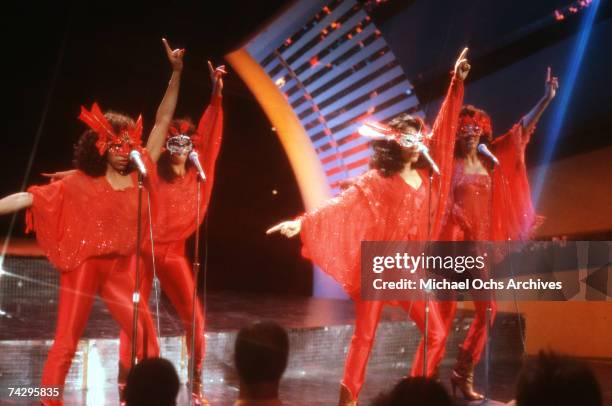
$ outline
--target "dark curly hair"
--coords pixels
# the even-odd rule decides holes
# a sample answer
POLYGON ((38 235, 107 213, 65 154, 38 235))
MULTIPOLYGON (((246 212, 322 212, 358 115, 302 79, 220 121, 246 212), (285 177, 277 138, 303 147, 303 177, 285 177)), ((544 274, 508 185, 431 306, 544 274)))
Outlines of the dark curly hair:
MULTIPOLYGON (((82 171, 86 174, 93 177, 99 177, 105 174, 107 166, 107 158, 106 154, 101 156, 96 146, 99 135, 91 130, 87 130, 81 135, 74 148, 73 163, 76 168, 82 171)), ((115 132, 117 133, 126 128, 132 127, 136 124, 132 118, 124 114, 113 111, 107 111, 104 115, 115 132)))
MULTIPOLYGON (((168 150, 164 150, 160 156, 157 165, 158 174, 161 179, 167 182, 172 182, 177 176, 172 169, 171 164, 171 154, 168 150)), ((187 126, 186 136, 187 135, 191 137, 196 134, 196 128, 191 119, 189 118, 183 118, 179 119, 175 119, 171 122, 170 127, 172 129, 176 129, 173 131, 178 131, 179 128, 187 126)), ((193 165, 189 159, 186 163, 186 170, 189 170, 193 165)))
MULTIPOLYGON (((475 117, 473 116, 479 115, 488 119, 489 123, 491 122, 490 116, 483 110, 476 107, 472 105, 464 105, 460 111, 459 116, 460 118, 464 116, 475 117)), ((492 129, 487 130, 483 132, 481 136, 481 141, 488 144, 492 141, 492 129)))
MULTIPOLYGON (((483 110, 476 107, 472 105, 464 105, 461 109, 459 114, 459 118, 466 116, 473 117, 479 115, 488 118, 490 123, 490 116, 483 110)), ((479 142, 490 146, 492 139, 492 131, 483 131, 479 142)), ((455 143, 455 157, 463 157, 464 153, 459 144, 460 143, 455 143)))
MULTIPOLYGON (((404 156, 402 148, 396 141, 388 140, 377 140, 372 142, 373 154, 369 163, 370 168, 378 170, 383 177, 390 177, 402 170, 407 162, 404 156)), ((425 132, 425 126, 424 122, 420 117, 412 116, 405 112, 389 121, 388 125, 397 130, 401 131, 405 131, 409 128, 413 128, 425 132)), ((423 167, 424 164, 420 156, 414 167, 423 167)))

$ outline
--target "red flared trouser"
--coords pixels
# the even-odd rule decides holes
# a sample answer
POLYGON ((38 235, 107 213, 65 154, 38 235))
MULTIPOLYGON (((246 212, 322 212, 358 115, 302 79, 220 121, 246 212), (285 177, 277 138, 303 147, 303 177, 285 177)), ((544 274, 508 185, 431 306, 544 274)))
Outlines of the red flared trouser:
MULTIPOLYGON (((495 300, 487 301, 474 301, 475 312, 475 316, 464 341, 461 345, 462 349, 468 352, 474 364, 478 362, 481 356, 485 346, 487 337, 486 318, 487 307, 491 306, 491 317, 490 324, 492 325, 496 315, 497 305, 495 300)), ((457 302, 451 301, 438 302, 439 311, 446 328, 446 334, 448 335, 456 312, 457 302)))
MULTIPOLYGON (((346 360, 343 383, 350 391, 356 400, 364 382, 367 363, 371 351, 384 302, 380 301, 364 301, 359 298, 355 300, 355 328, 346 360)), ((429 311, 428 328, 427 361, 426 370, 427 377, 433 375, 444 354, 445 344, 445 332, 444 325, 440 317, 436 302, 430 301, 429 311)), ((425 329, 425 301, 414 301, 412 302, 402 302, 401 305, 423 333, 425 329)), ((422 338, 414 358, 410 374, 412 376, 423 376, 423 359, 424 339, 422 338)))
MULTIPOLYGON (((184 249, 185 241, 168 245, 155 245, 156 254, 155 259, 156 273, 163 291, 171 302, 181 320, 185 330, 188 352, 191 356, 192 316, 192 301, 194 285, 194 280, 192 269, 185 256, 184 249)), ((205 353, 205 341, 204 332, 205 322, 201 302, 197 298, 196 303, 195 334, 195 349, 194 358, 196 375, 201 371, 205 353)), ((144 303, 148 303, 152 287, 153 277, 153 265, 149 254, 144 254, 144 268, 141 291, 144 303)), ((128 338, 122 330, 120 337, 120 360, 129 360, 130 355, 128 338)))
MULTIPOLYGON (((79 340, 85 328, 96 294, 99 294, 114 319, 127 334, 128 340, 132 338, 133 308, 132 298, 134 282, 131 266, 132 257, 98 257, 87 259, 76 269, 61 274, 57 323, 54 342, 48 354, 42 377, 42 386, 63 388, 79 340)), ((147 308, 141 304, 137 335, 137 352, 139 358, 158 356, 159 351, 154 326, 147 308)), ((61 404, 61 401, 48 401, 44 404, 61 404)), ((126 365, 129 370, 129 357, 126 365)))

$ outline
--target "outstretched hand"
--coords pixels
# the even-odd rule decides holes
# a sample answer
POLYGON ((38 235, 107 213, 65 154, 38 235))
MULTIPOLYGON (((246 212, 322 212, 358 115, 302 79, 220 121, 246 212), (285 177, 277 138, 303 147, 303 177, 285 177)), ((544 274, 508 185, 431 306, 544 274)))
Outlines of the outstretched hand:
POLYGON ((213 94, 221 94, 223 87, 223 77, 227 72, 225 69, 225 65, 220 65, 214 69, 214 67, 210 60, 208 62, 208 66, 212 84, 213 86, 213 94))
POLYGON ((468 62, 467 55, 468 49, 466 46, 462 51, 455 63, 454 70, 454 76, 462 80, 465 80, 471 68, 470 64, 468 62))
POLYGON ((76 172, 76 170, 72 169, 73 170, 59 171, 52 173, 41 173, 42 176, 49 179, 50 183, 60 180, 76 172))
POLYGON ((183 57, 186 49, 172 49, 165 38, 161 38, 169 61, 172 67, 173 71, 178 71, 178 72, 182 71, 183 67, 183 57))
POLYGON ((556 95, 557 91, 559 87, 558 77, 552 75, 551 67, 550 66, 547 68, 547 72, 545 86, 545 99, 552 100, 556 95))
POLYGON ((286 237, 291 238, 300 233, 301 229, 301 220, 291 220, 289 221, 285 221, 278 224, 268 229, 265 233, 269 235, 276 232, 279 232, 286 237))

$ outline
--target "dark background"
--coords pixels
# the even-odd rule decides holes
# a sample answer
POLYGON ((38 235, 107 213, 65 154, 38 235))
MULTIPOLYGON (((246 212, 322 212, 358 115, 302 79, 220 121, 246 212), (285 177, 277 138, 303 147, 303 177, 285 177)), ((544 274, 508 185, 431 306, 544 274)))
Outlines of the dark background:
MULTIPOLYGON (((219 2, 166 2, 163 6, 141 2, 52 2, 23 3, 3 11, 6 32, 3 37, 4 85, 8 95, 0 161, 0 196, 12 193, 26 185, 44 182, 39 172, 65 169, 71 166, 72 146, 85 127, 76 119, 80 105, 98 101, 104 110, 110 108, 135 116, 142 112, 147 134, 171 73, 160 40, 165 35, 173 47, 187 47, 177 116, 190 116, 196 121, 207 103, 211 89, 205 59, 221 64, 223 55, 234 49, 286 5, 286 1, 270 0, 256 2, 228 0, 219 2), (30 155, 34 158, 31 173, 25 180, 30 155), (40 127, 40 143, 32 151, 40 127)), ((374 17, 411 80, 430 118, 434 116, 456 54, 466 43, 471 46, 472 67, 465 100, 489 110, 497 133, 507 129, 542 96, 546 65, 552 65, 563 86, 563 74, 571 54, 581 14, 561 22, 551 21, 552 11, 572 3, 565 1, 390 0, 373 11, 374 17)), ((276 221, 297 215, 303 208, 296 183, 283 151, 264 114, 230 66, 224 91, 225 131, 206 233, 208 252, 208 284, 211 289, 309 294, 312 286, 310 264, 299 257, 299 241, 264 236, 265 229, 276 221)), ((609 2, 603 0, 585 57, 555 159, 612 144, 610 95, 612 63, 609 42, 612 37, 609 2)), ((528 163, 537 164, 543 152, 543 137, 537 136, 528 150, 528 163)), ((552 114, 547 114, 539 125, 538 134, 546 134, 552 114)), ((19 213, 13 236, 23 236, 23 215, 19 213)), ((7 235, 11 216, 0 219, 1 234, 7 235)))

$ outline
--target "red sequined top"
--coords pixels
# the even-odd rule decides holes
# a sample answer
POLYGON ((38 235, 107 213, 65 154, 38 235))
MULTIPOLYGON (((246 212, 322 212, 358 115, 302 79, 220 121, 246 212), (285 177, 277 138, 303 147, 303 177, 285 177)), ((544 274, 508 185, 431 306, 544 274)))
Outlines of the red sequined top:
POLYGON ((519 121, 507 133, 493 141, 491 148, 493 153, 501 163, 495 170, 492 177, 488 174, 468 174, 464 172, 464 162, 461 158, 456 161, 453 177, 451 198, 452 203, 449 207, 449 212, 443 226, 442 239, 452 241, 488 241, 519 240, 527 238, 535 222, 535 218, 524 159, 525 148, 535 128, 525 129, 519 121), (491 193, 493 189, 493 199, 491 208, 491 193))
MULTIPOLYGON (((134 254, 136 246, 138 190, 136 173, 132 172, 133 187, 120 190, 114 190, 105 176, 92 177, 78 171, 62 179, 43 186, 31 186, 27 191, 33 195, 32 206, 26 211, 26 232, 34 231, 38 242, 48 258, 59 271, 64 272, 73 270, 88 258, 111 255, 124 256, 134 254)), ((156 173, 154 164, 145 150, 142 156, 148 172, 143 193, 142 226, 143 239, 148 229, 147 212, 147 190, 153 190, 149 185, 156 182, 156 173)), ((156 193, 151 191, 152 207, 155 207, 156 193)))
MULTIPOLYGON (((384 240, 427 240, 428 218, 427 214, 429 182, 427 171, 418 171, 423 181, 418 190, 407 184, 398 173, 385 179, 377 170, 370 170, 363 175, 350 187, 318 209, 302 216, 301 235, 303 246, 302 255, 311 260, 342 285, 346 293, 354 297, 360 293, 360 253, 361 241, 384 240)), ((445 211, 445 205, 437 203, 447 201, 451 178, 455 136, 459 113, 463 99, 463 83, 459 80, 453 80, 433 127, 433 136, 431 148, 432 157, 440 167, 441 176, 435 176, 432 185, 432 240, 438 235, 442 216, 445 211)))
MULTIPOLYGON (((197 173, 194 167, 190 167, 183 177, 177 177, 171 182, 166 182, 160 178, 157 186, 159 197, 158 217, 154 225, 154 240, 156 244, 168 244, 185 241, 195 230, 197 199, 197 173)), ((199 121, 197 132, 200 143, 193 146, 199 155, 200 160, 206 176, 206 181, 201 184, 200 217, 200 225, 205 216, 214 181, 214 170, 222 139, 223 121, 222 96, 213 96, 212 100, 199 121)))

